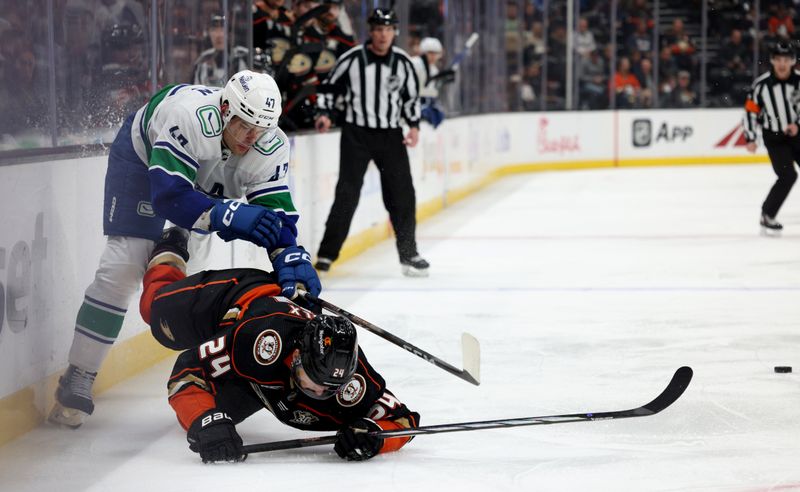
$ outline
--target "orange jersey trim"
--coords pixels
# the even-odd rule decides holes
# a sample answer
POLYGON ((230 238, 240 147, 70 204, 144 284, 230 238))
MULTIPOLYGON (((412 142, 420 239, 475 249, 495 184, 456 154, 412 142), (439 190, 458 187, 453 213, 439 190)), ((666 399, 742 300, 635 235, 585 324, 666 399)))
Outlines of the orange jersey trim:
POLYGON ((238 318, 240 319, 251 303, 256 299, 262 297, 272 297, 281 294, 281 288, 275 284, 266 284, 254 288, 248 291, 233 303, 241 308, 238 318))
POLYGON ((756 103, 750 99, 748 99, 745 104, 745 110, 748 112, 755 113, 759 113, 761 112, 761 108, 759 107, 757 103, 756 103))
POLYGON ((180 424, 184 430, 188 430, 192 423, 202 414, 216 407, 214 396, 193 385, 180 391, 169 399, 169 403, 174 410, 180 424))
POLYGON ((162 264, 154 266, 147 270, 143 278, 143 293, 140 299, 140 313, 144 321, 150 324, 152 303, 161 296, 156 297, 157 292, 162 288, 172 283, 183 279, 187 276, 178 268, 167 264, 162 264))
POLYGON ((358 361, 359 364, 362 368, 364 372, 381 391, 384 389, 372 376, 368 370, 366 366, 361 360, 360 357, 358 361))
POLYGON ((231 278, 229 279, 209 282, 204 284, 199 284, 192 286, 179 289, 156 296, 153 301, 179 293, 200 289, 204 288, 208 286, 217 285, 228 283, 238 284, 238 280, 235 278, 231 278))
MULTIPOLYGON (((379 451, 379 454, 397 451, 413 438, 410 436, 408 437, 397 437, 384 439, 383 445, 379 451)), ((396 430, 408 428, 412 428, 410 426, 406 426, 394 421, 384 420, 380 420, 375 422, 384 430, 396 430)))

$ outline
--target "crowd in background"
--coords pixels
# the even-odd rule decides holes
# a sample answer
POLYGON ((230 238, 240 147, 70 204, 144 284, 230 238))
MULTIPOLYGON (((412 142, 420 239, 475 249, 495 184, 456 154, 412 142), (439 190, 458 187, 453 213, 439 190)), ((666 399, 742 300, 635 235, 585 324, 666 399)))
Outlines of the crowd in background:
MULTIPOLYGON (((638 108, 690 108, 700 106, 704 97, 706 107, 728 107, 740 105, 754 77, 754 65, 759 73, 768 70, 768 48, 779 39, 795 39, 795 28, 793 22, 798 7, 791 0, 761 0, 757 23, 755 4, 748 0, 708 0, 705 67, 701 47, 703 1, 697 0, 678 2, 660 1, 657 13, 650 0, 619 0, 613 19, 610 0, 578 0, 573 42, 574 60, 573 109, 638 108), (759 60, 753 63, 755 41, 761 45, 759 60), (701 84, 703 67, 705 71, 705 84, 701 84)), ((550 2, 546 17, 541 0, 524 1, 510 0, 506 6, 506 55, 509 77, 509 107, 513 110, 565 109, 567 61, 567 22, 563 3, 550 2)))
MULTIPOLYGON (((323 81, 339 54, 366 39, 365 15, 376 3, 370 0, 55 0, 0 1, 0 111, 9 116, 0 120, 0 150, 108 142, 125 115, 144 104, 156 89, 170 83, 198 83, 221 86, 227 76, 245 67, 273 74, 284 92, 284 104, 288 106, 282 126, 291 131, 310 128, 315 86, 323 81)), ((765 71, 769 46, 779 38, 795 38, 793 19, 798 7, 790 0, 761 0, 759 12, 749 0, 707 0, 706 52, 701 45, 703 0, 660 1, 657 13, 652 0, 616 0, 616 15, 611 14, 612 0, 576 0, 572 66, 568 68, 566 0, 462 0, 412 0, 395 4, 401 21, 397 44, 417 56, 420 38, 435 37, 445 46, 442 66, 453 58, 471 32, 480 31, 481 38, 456 81, 442 95, 449 115, 493 111, 633 108, 737 107, 756 74, 765 71), (758 43, 759 60, 754 60, 754 42, 758 43), (504 49, 506 57, 493 56, 504 49)))

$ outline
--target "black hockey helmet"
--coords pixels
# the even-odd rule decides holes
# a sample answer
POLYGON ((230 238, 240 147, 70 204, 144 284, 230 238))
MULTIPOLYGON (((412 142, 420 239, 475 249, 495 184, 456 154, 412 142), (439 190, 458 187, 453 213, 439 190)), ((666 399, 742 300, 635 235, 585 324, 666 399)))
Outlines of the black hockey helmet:
POLYGON ((778 40, 773 46, 770 52, 770 57, 781 56, 785 56, 795 58, 796 56, 796 52, 794 44, 790 41, 784 40, 778 40))
POLYGON ((375 8, 370 15, 366 21, 372 26, 379 25, 393 26, 398 24, 398 19, 394 11, 395 10, 384 8, 375 8))
POLYGON ((104 46, 117 49, 127 48, 134 44, 142 44, 144 41, 144 34, 141 28, 138 24, 124 23, 120 23, 111 25, 104 30, 101 35, 101 40, 104 46))
POLYGON ((301 334, 299 342, 300 356, 299 362, 306 374, 314 383, 328 388, 321 396, 306 390, 299 384, 300 389, 307 395, 316 399, 325 399, 333 396, 340 387, 351 380, 356 370, 358 359, 358 345, 356 329, 350 321, 342 317, 327 315, 319 315, 306 324, 301 334))

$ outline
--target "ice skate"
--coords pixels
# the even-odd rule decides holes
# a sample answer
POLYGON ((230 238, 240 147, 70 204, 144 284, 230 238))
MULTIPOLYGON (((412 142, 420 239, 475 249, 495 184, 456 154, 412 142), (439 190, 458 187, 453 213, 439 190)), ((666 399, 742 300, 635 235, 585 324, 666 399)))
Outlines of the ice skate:
POLYGON ((325 273, 329 271, 331 267, 333 260, 323 257, 319 257, 313 267, 320 273, 325 273))
POLYGON ((761 235, 763 236, 780 237, 783 226, 772 217, 770 217, 766 214, 762 214, 760 222, 761 230, 761 235))
POLYGON ((412 277, 427 277, 429 274, 429 263, 419 255, 416 255, 407 259, 401 259, 402 272, 405 276, 412 277))
POLYGON ((74 428, 80 427, 88 416, 92 414, 94 409, 92 398, 92 387, 97 373, 85 371, 71 364, 64 374, 59 379, 59 383, 56 392, 56 402, 48 417, 50 422, 74 428))

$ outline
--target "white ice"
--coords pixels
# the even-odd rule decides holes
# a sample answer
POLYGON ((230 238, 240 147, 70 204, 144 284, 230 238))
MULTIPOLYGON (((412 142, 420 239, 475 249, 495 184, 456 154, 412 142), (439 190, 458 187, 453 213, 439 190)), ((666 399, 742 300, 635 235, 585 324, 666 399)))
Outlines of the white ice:
MULTIPOLYGON (((693 366, 695 377, 685 394, 662 414, 634 419, 419 436, 402 450, 364 463, 342 463, 329 446, 252 455, 242 464, 203 465, 189 449, 166 398, 165 382, 173 361, 166 361, 96 397, 97 411, 78 431, 42 426, 0 449, 0 491, 188 491, 205 490, 268 491, 455 490, 461 491, 686 490, 763 491, 800 489, 800 375, 773 373, 774 365, 800 366, 800 203, 790 197, 779 217, 787 228, 781 238, 759 236, 758 220, 761 203, 775 177, 768 165, 618 169, 512 175, 419 225, 420 250, 432 263, 430 279, 402 278, 392 242, 386 242, 357 258, 338 265, 326 280, 323 297, 460 367, 460 332, 471 332, 482 342, 482 384, 476 388, 365 331, 360 338, 366 353, 399 398, 422 415, 422 425, 528 416, 625 409, 644 404, 661 391, 679 365, 693 366)), ((246 444, 311 436, 280 424, 265 411, 238 426, 246 444)))

